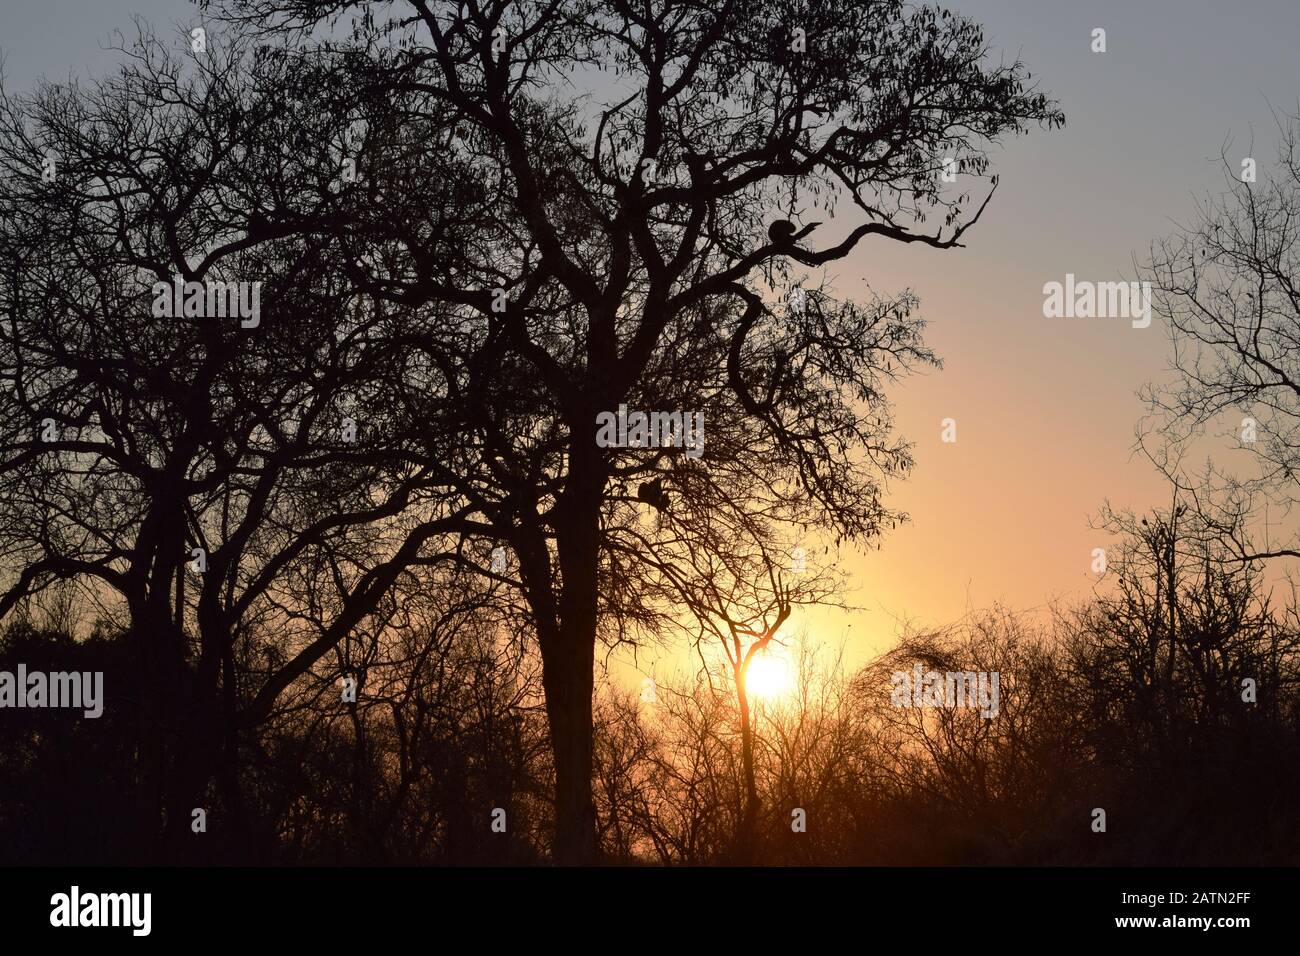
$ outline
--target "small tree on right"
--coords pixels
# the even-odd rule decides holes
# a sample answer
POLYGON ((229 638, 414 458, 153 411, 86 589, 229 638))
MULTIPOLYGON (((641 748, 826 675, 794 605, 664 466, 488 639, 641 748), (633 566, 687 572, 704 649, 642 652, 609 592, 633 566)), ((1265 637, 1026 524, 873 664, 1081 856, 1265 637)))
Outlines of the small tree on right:
POLYGON ((1154 244, 1144 278, 1151 282, 1153 310, 1169 324, 1173 378, 1144 392, 1151 414, 1141 428, 1143 443, 1153 437, 1150 453, 1164 472, 1182 486, 1188 503, 1207 518, 1239 561, 1300 556, 1300 540, 1274 539, 1272 526, 1253 530, 1253 544, 1247 530, 1261 500, 1290 508, 1300 489, 1300 114, 1278 116, 1279 146, 1274 164, 1224 154, 1227 190, 1198 203, 1192 222, 1154 244), (1177 475, 1188 441, 1213 428, 1222 429, 1230 445, 1251 456, 1260 467, 1249 479, 1215 466, 1190 484, 1177 475))

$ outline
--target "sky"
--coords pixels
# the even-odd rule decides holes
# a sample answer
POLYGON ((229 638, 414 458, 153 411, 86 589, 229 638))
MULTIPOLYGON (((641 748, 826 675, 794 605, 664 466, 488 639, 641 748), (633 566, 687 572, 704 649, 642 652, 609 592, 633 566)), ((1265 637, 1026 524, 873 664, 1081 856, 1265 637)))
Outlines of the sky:
POLYGON ((1020 610, 1092 592, 1091 549, 1108 545, 1088 520, 1105 501, 1144 509, 1168 501, 1167 491, 1147 460, 1133 454, 1141 384, 1165 376, 1169 352, 1166 332, 1158 318, 1143 330, 1122 319, 1044 319, 1043 284, 1071 274, 1097 281, 1131 278, 1152 241, 1191 219, 1195 197, 1224 189, 1222 154, 1256 157, 1262 177, 1276 150, 1272 107, 1296 111, 1300 69, 1293 42, 1300 33, 1300 5, 1293 2, 1206 2, 1202 0, 1060 3, 965 0, 953 7, 984 25, 992 48, 1022 59, 1067 114, 1065 129, 1013 139, 996 157, 1000 189, 963 250, 941 251, 881 244, 861 251, 860 267, 876 286, 910 285, 921 298, 930 343, 945 360, 945 369, 896 392, 900 429, 915 442, 916 470, 893 499, 913 520, 860 563, 862 614, 851 622, 877 645, 899 616, 937 624, 998 601, 1020 610), (958 441, 940 441, 940 421, 957 419, 958 441), (1107 51, 1091 52, 1092 30, 1106 29, 1107 51))
MULTIPOLYGON (((833 271, 838 291, 851 293, 865 282, 887 293, 910 286, 920 297, 929 342, 946 365, 893 391, 899 430, 915 444, 916 467, 908 482, 896 485, 889 503, 910 513, 911 521, 883 539, 881 550, 837 557, 854 590, 845 597, 860 610, 807 614, 796 624, 822 638, 847 639, 850 663, 886 649, 901 621, 936 626, 997 602, 1021 611, 1085 597, 1093 589, 1092 549, 1109 543, 1088 521, 1104 502, 1146 510, 1168 498, 1150 463, 1133 453, 1141 385, 1164 375, 1170 349, 1159 318, 1144 330, 1122 319, 1047 319, 1042 312, 1044 283, 1074 276, 1095 281, 1130 279, 1151 242, 1190 219, 1196 197, 1223 190, 1221 155, 1256 158, 1263 179, 1274 156, 1275 129, 1270 107, 1295 112, 1300 94, 1300 4, 1292 0, 1019 0, 956 0, 947 6, 982 23, 995 58, 1020 59, 1066 113, 1066 128, 1012 139, 993 154, 1002 185, 979 224, 966 235, 967 249, 943 251, 870 240, 833 271), (1107 52, 1091 52, 1093 29, 1106 29, 1107 52), (957 442, 941 442, 941 421, 957 422, 957 442)), ((0 7, 0 43, 7 86, 24 88, 42 74, 51 79, 99 74, 115 62, 104 46, 113 28, 129 28, 133 13, 159 25, 199 17, 185 0, 44 0, 0 7)))

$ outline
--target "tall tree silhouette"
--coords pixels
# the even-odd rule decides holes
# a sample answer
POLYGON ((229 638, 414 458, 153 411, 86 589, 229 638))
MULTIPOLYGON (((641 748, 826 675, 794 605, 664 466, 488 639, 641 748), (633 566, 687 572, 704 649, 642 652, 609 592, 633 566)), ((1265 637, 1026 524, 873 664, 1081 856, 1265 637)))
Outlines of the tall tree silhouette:
POLYGON ((887 320, 901 349, 917 356, 911 298, 790 313, 782 305, 793 265, 814 269, 842 258, 870 237, 953 248, 989 199, 970 214, 967 196, 942 193, 938 175, 950 154, 973 177, 985 173, 984 142, 1035 123, 1057 125, 1063 118, 1046 98, 1028 88, 1024 67, 987 65, 981 29, 952 13, 901 3, 662 2, 643 5, 585 0, 323 5, 303 0, 234 0, 208 6, 264 34, 285 33, 299 50, 314 30, 356 13, 320 50, 346 59, 357 87, 378 100, 403 103, 407 128, 425 124, 426 170, 436 153, 449 189, 477 191, 483 218, 448 223, 420 213, 410 166, 370 154, 361 162, 380 183, 406 182, 408 192, 374 187, 383 204, 334 230, 354 243, 365 241, 360 287, 403 303, 460 305, 454 336, 444 319, 427 357, 473 409, 429 453, 459 461, 448 481, 482 517, 486 535, 510 547, 540 647, 556 768, 557 860, 590 861, 596 850, 591 787, 593 662, 600 639, 621 640, 647 616, 638 592, 619 592, 648 552, 613 545, 629 503, 621 484, 660 481, 670 500, 682 485, 700 508, 741 508, 751 495, 776 501, 770 521, 799 516, 849 538, 870 538, 887 518, 879 482, 907 467, 906 448, 890 440, 873 407, 894 367, 861 334, 887 320), (706 412, 707 451, 696 461, 677 448, 610 449, 595 442, 597 416, 620 407, 706 412), (825 243, 810 208, 827 221, 837 200, 853 208, 825 243), (943 225, 929 231, 922 222, 937 212, 943 225), (774 219, 793 226, 768 232, 774 219))
MULTIPOLYGON (((4 323, 0 339, 0 508, 5 516, 0 542, 12 578, 0 595, 0 616, 61 578, 87 580, 109 608, 123 607, 148 694, 139 713, 140 739, 173 849, 188 836, 189 820, 225 754, 233 762, 240 735, 267 715, 279 694, 361 624, 418 557, 434 562, 428 542, 452 531, 460 518, 443 510, 427 468, 413 467, 382 416, 384 372, 394 364, 393 314, 356 295, 331 244, 277 225, 288 210, 337 202, 337 132, 310 89, 290 83, 282 65, 237 39, 183 56, 142 28, 117 75, 89 87, 45 85, 33 95, 0 100, 0 245, 4 323), (153 283, 185 281, 261 283, 258 320, 155 315, 153 283), (256 672, 238 666, 237 643, 262 641, 274 634, 256 672)), ((234 770, 222 777, 228 800, 238 805, 234 770)))

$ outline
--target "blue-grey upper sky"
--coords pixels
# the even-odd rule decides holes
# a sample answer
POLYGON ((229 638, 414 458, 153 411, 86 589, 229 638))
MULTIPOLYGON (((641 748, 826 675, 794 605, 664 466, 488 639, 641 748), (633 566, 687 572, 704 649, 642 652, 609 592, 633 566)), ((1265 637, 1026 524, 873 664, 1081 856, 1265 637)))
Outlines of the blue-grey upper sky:
MULTIPOLYGON (((882 289, 915 288, 930 324, 929 340, 947 362, 945 370, 908 383, 896 393, 900 427, 915 443, 918 468, 893 499, 914 517, 870 555, 843 556, 861 588, 851 599, 867 608, 864 614, 809 619, 817 629, 871 635, 864 650, 891 634, 895 615, 939 622, 1000 599, 1020 608, 1089 590, 1090 549, 1104 543, 1086 522, 1104 500, 1147 508, 1165 497, 1149 466, 1131 455, 1135 423, 1142 411, 1134 391, 1164 369, 1167 344, 1163 328, 1134 329, 1124 320, 1043 318, 1043 284, 1069 274, 1099 280, 1133 277, 1133 258, 1191 214, 1195 197, 1223 187, 1219 154, 1256 157, 1263 179, 1274 156, 1275 128, 1269 105, 1295 113, 1300 95, 1300 4, 1293 0, 960 0, 949 5, 983 24, 993 49, 1008 59, 1021 58, 1067 113, 1065 130, 1014 139, 995 155, 1003 185, 964 249, 944 252, 911 246, 867 245, 831 273, 845 292, 864 280, 882 289), (958 442, 940 442, 940 421, 957 419, 958 442), (1091 52, 1093 28, 1106 29, 1107 52, 1091 52)), ((199 18, 194 6, 181 0, 50 0, 21 4, 10 1, 0 10, 0 38, 8 87, 23 88, 39 77, 91 76, 111 67, 115 56, 104 47, 113 28, 129 29, 133 13, 160 25, 199 18)))

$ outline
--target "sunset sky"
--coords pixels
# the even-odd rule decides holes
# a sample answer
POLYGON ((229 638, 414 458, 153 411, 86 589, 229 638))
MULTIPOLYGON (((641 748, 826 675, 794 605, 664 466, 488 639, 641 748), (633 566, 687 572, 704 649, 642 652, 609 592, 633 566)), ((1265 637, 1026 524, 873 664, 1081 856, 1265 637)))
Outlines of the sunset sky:
MULTIPOLYGON (((1160 321, 1141 331, 1121 319, 1044 319, 1042 285, 1070 274, 1097 281, 1131 279, 1150 242, 1191 217, 1195 197, 1223 189, 1220 155, 1256 157, 1263 179, 1274 157, 1275 127, 1269 108, 1296 111, 1300 6, 1292 0, 1145 0, 1098 0, 1084 6, 1064 0, 961 0, 949 6, 983 24, 995 57, 1021 58, 1067 114, 1067 128, 1014 139, 993 155, 1001 188, 962 250, 945 251, 870 241, 830 273, 837 290, 851 295, 865 280, 886 293, 910 286, 920 296, 930 344, 944 360, 944 369, 910 381, 893 393, 899 428, 915 445, 916 468, 911 480, 895 487, 891 501, 913 520, 884 539, 882 551, 841 556, 858 590, 847 596, 862 612, 811 614, 802 623, 822 638, 848 637, 852 662, 886 648, 900 619, 938 624, 998 601, 1022 610, 1089 593, 1091 549, 1109 543, 1087 523, 1104 501, 1146 509, 1167 499, 1149 463, 1133 455, 1134 428, 1142 409, 1135 390, 1163 372, 1169 347, 1160 321), (940 421, 957 420, 958 442, 940 443, 940 421), (1090 52, 1091 30, 1107 29, 1107 53, 1090 52)), ((7 32, 0 39, 7 85, 21 89, 42 73, 52 79, 101 73, 114 59, 101 46, 112 28, 128 28, 131 13, 160 25, 198 15, 184 0, 104 0, 96 4, 46 0, 6 12, 7 32)), ((833 220, 819 231, 823 242, 835 236, 833 220)))

